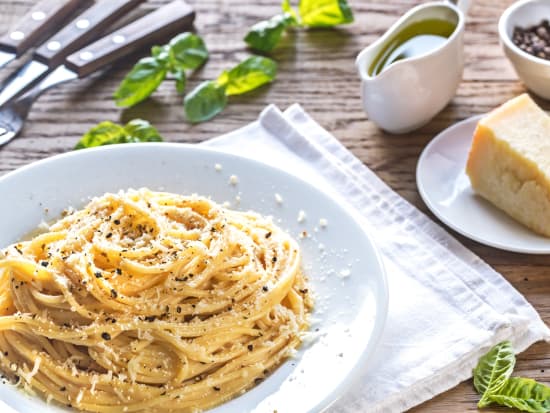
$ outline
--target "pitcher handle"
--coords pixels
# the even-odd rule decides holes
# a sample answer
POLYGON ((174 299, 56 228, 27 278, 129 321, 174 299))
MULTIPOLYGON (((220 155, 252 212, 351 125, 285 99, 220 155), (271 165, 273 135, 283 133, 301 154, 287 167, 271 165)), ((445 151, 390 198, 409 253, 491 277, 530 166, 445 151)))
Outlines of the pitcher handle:
POLYGON ((470 7, 470 0, 447 0, 449 1, 460 9, 463 13, 466 16, 470 7))

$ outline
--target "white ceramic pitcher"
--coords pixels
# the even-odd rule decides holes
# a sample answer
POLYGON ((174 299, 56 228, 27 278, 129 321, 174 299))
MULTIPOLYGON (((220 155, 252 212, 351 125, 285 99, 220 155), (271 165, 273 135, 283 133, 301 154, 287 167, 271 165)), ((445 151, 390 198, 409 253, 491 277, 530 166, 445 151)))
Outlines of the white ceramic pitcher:
POLYGON ((444 108, 454 95, 462 77, 464 62, 463 39, 466 12, 469 6, 469 0, 431 2, 414 7, 402 17, 380 38, 361 52, 356 59, 356 65, 362 80, 362 98, 363 106, 370 119, 383 129, 391 133, 404 133, 418 128, 425 124, 444 108), (426 19, 436 19, 450 21, 456 28, 444 44, 425 54, 404 59, 391 64, 376 75, 369 75, 369 68, 389 39, 409 25, 426 19))

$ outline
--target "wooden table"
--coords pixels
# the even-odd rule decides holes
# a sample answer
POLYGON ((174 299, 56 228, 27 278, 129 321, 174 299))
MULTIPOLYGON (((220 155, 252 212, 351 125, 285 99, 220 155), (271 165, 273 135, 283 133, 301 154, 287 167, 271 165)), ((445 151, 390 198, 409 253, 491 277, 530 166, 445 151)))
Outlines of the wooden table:
MULTIPOLYGON (((112 92, 133 63, 142 53, 131 58, 102 75, 64 85, 48 92, 35 103, 21 137, 0 149, 0 175, 33 161, 71 150, 79 138, 88 128, 103 120, 120 121, 140 117, 150 120, 167 140, 179 142, 199 142, 244 125, 254 120, 263 107, 272 102, 282 109, 297 101, 322 125, 336 136, 359 158, 397 192, 432 217, 419 196, 415 182, 415 167, 419 154, 432 137, 451 124, 470 116, 485 112, 525 90, 498 46, 497 23, 500 14, 513 0, 476 0, 469 13, 466 31, 466 67, 463 80, 453 101, 430 124, 415 132, 400 136, 390 136, 380 131, 361 110, 358 79, 353 62, 358 52, 377 38, 402 14, 420 1, 408 0, 351 0, 356 18, 355 24, 336 30, 293 33, 272 56, 279 61, 279 74, 275 84, 245 96, 231 99, 231 103, 222 115, 209 122, 194 126, 184 123, 182 100, 171 83, 163 84, 149 101, 125 111, 116 108, 111 98, 112 92)), ((189 88, 206 79, 210 79, 248 54, 241 39, 248 28, 257 21, 278 13, 280 0, 189 0, 199 13, 195 25, 210 49, 211 57, 207 65, 190 77, 189 88)), ((483 246, 454 234, 463 243, 505 276, 539 311, 546 323, 550 325, 550 257, 514 254, 483 246)), ((470 380, 412 410, 416 412, 456 412, 475 411, 477 398, 470 380)), ((519 356, 515 373, 550 383, 550 344, 538 343, 519 356)), ((3 30, 35 2, 28 0, 0 0, 0 26, 3 30)), ((152 0, 142 6, 136 13, 163 4, 161 0, 152 0)), ((550 109, 550 102, 538 101, 546 109, 550 109)), ((494 408, 485 412, 510 411, 494 408)), ((9 68, 1 71, 2 78, 9 72, 9 68)))

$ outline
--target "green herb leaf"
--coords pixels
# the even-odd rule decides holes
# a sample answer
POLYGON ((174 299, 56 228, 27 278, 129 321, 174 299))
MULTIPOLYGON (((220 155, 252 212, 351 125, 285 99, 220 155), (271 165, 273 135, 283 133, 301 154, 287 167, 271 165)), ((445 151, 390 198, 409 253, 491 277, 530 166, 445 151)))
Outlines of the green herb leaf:
POLYGON ((294 21, 294 22, 299 23, 300 18, 299 17, 297 12, 291 5, 290 0, 283 0, 281 7, 282 7, 283 12, 290 15, 294 21))
POLYGON ((218 84, 225 87, 225 92, 227 96, 243 94, 259 87, 274 80, 277 70, 277 66, 274 60, 265 57, 257 56, 252 56, 242 62, 229 71, 224 71, 217 80, 218 84))
POLYGON ((345 0, 300 0, 299 7, 299 13, 301 17, 301 23, 306 26, 311 27, 329 27, 353 22, 354 19, 353 14, 351 9, 345 0))
POLYGON ((474 386, 478 393, 482 395, 477 407, 485 407, 491 403, 490 396, 497 394, 504 385, 511 374, 515 365, 515 360, 514 351, 509 341, 505 341, 493 347, 487 354, 480 358, 478 365, 473 369, 474 381, 474 386))
POLYGON ((123 127, 108 121, 104 121, 93 127, 82 137, 75 147, 75 149, 81 149, 108 144, 113 142, 117 143, 124 138, 126 133, 123 127))
POLYGON ((252 48, 264 52, 269 52, 277 45, 281 38, 283 33, 287 27, 297 24, 297 20, 289 13, 283 13, 275 16, 268 20, 266 20, 256 23, 250 30, 243 40, 252 48))
POLYGON ((208 57, 208 52, 204 42, 201 37, 192 33, 186 32, 175 37, 168 43, 170 63, 173 68, 178 71, 189 69, 193 70, 204 64, 208 57))
POLYGON ((156 45, 151 48, 151 55, 156 58, 160 60, 168 60, 169 56, 170 47, 167 45, 160 46, 156 45))
POLYGON ((185 71, 181 70, 174 72, 174 77, 176 81, 176 88, 178 92, 179 93, 183 94, 184 91, 186 86, 186 76, 185 71))
POLYGON ((202 122, 210 119, 222 111, 225 107, 227 103, 227 97, 233 95, 242 94, 257 88, 266 83, 270 82, 275 78, 276 72, 276 63, 272 60, 268 58, 257 56, 253 56, 240 63, 232 69, 224 72, 214 81, 203 82, 184 98, 184 107, 187 119, 191 122, 202 122))
POLYGON ((99 146, 114 144, 140 142, 154 142, 163 141, 157 130, 146 121, 139 119, 134 119, 125 126, 123 126, 107 121, 102 122, 96 126, 91 128, 81 139, 74 148, 81 149, 99 146))
POLYGON ((528 412, 537 413, 545 413, 550 412, 550 387, 543 384, 539 383, 532 379, 516 377, 511 377, 506 382, 504 386, 500 389, 498 393, 489 396, 489 401, 502 405, 528 412))
POLYGON ((226 91, 224 86, 215 81, 206 81, 197 86, 193 91, 187 94, 184 100, 184 106, 186 117, 190 122, 196 123, 205 121, 211 119, 223 110, 227 103, 227 98, 226 91))
POLYGON ((208 52, 202 38, 192 33, 187 32, 174 37, 167 45, 159 46, 153 46, 151 50, 151 57, 141 58, 123 80, 113 95, 118 106, 129 107, 141 102, 152 94, 166 77, 168 71, 172 72, 176 79, 176 86, 179 92, 183 93, 186 81, 185 69, 195 69, 202 65, 208 57, 208 52))
POLYGON ((133 68, 123 80, 114 94, 115 101, 118 106, 127 107, 132 106, 142 101, 152 94, 157 89, 161 82, 165 79, 167 71, 167 60, 161 58, 162 52, 158 51, 157 57, 146 57, 139 60, 133 68))
POLYGON ((148 121, 140 119, 133 119, 125 125, 124 129, 126 134, 126 142, 122 142, 120 143, 133 142, 160 142, 163 140, 156 128, 151 125, 148 121))

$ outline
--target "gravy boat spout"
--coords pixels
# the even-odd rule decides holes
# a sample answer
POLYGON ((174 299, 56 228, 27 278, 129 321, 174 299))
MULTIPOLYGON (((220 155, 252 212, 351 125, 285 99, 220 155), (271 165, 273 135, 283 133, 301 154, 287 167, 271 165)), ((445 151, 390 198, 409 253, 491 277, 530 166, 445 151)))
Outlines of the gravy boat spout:
POLYGON ((370 119, 383 129, 391 133, 405 133, 418 128, 425 124, 444 108, 454 95, 462 77, 464 62, 463 49, 464 15, 460 8, 449 2, 431 2, 413 8, 400 19, 378 40, 360 52, 356 60, 356 66, 362 81, 362 98, 363 106, 370 119), (398 60, 379 70, 374 70, 373 66, 385 48, 406 28, 414 24, 430 20, 441 20, 453 24, 454 30, 445 41, 426 53, 398 60))

